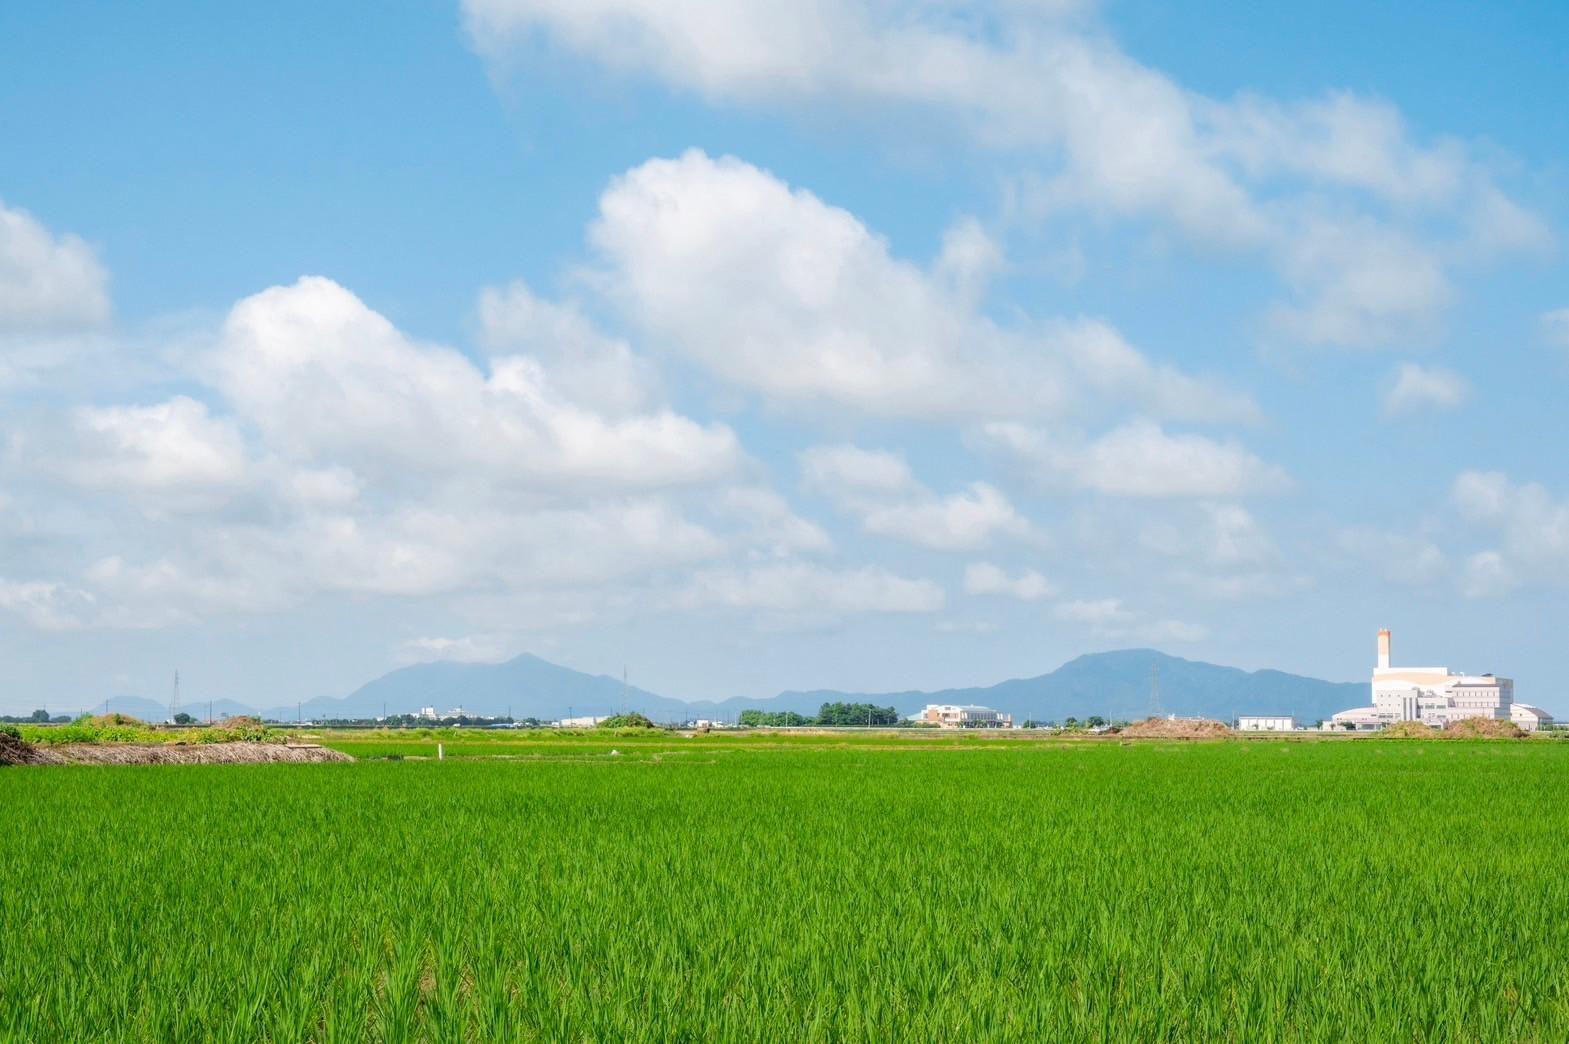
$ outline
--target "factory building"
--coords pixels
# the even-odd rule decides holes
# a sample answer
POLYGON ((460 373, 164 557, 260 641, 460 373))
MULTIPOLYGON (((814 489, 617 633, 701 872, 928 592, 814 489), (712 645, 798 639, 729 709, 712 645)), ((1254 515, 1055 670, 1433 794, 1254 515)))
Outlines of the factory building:
POLYGON ((1012 716, 991 708, 974 705, 939 705, 933 704, 925 707, 916 720, 923 723, 939 725, 944 728, 986 727, 993 728, 1012 728, 1012 716))
POLYGON ((1511 720, 1524 731, 1532 732, 1545 727, 1551 728, 1555 722, 1552 716, 1545 711, 1537 707, 1516 702, 1511 706, 1511 720))
POLYGON ((1371 678, 1372 705, 1344 710, 1333 715, 1332 726, 1339 729, 1373 730, 1401 721, 1418 721, 1435 728, 1442 728, 1455 721, 1468 718, 1489 718, 1499 720, 1513 720, 1513 681, 1489 674, 1473 675, 1457 674, 1444 667, 1397 667, 1392 665, 1392 636, 1388 629, 1378 632, 1376 665, 1371 678))

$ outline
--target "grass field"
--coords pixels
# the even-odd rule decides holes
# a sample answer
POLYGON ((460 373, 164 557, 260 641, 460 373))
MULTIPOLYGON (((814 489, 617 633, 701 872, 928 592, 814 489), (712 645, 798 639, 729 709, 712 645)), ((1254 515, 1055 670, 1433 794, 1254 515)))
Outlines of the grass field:
POLYGON ((715 736, 693 740, 557 739, 519 760, 378 761, 338 765, 12 769, 0 773, 8 829, 0 849, 0 1040, 1237 1040, 1569 1040, 1569 744, 1445 742, 1012 743, 747 742, 715 736))

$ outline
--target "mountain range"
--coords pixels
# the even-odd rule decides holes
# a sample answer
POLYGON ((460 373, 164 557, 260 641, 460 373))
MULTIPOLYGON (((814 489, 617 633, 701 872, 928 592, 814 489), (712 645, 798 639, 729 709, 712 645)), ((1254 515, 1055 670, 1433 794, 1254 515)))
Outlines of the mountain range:
MULTIPOLYGON (((369 717, 433 707, 441 714, 459 706, 472 715, 549 719, 640 711, 656 721, 731 719, 746 709, 813 713, 826 702, 869 702, 911 715, 929 703, 981 704, 1012 713, 1016 721, 1100 715, 1110 719, 1136 719, 1157 711, 1230 720, 1239 714, 1292 714, 1308 725, 1341 709, 1368 703, 1367 683, 1337 683, 1270 670, 1248 671, 1179 658, 1146 648, 1083 655, 1046 674, 980 687, 898 692, 786 691, 772 698, 689 702, 624 685, 619 679, 575 671, 527 654, 496 664, 433 662, 403 667, 373 680, 345 697, 256 709, 228 700, 213 705, 215 715, 260 712, 270 718, 292 720, 300 712, 308 719, 369 717)), ((114 710, 154 720, 167 716, 167 704, 123 695, 110 701, 114 710)), ((206 703, 183 708, 199 717, 206 716, 206 703)))

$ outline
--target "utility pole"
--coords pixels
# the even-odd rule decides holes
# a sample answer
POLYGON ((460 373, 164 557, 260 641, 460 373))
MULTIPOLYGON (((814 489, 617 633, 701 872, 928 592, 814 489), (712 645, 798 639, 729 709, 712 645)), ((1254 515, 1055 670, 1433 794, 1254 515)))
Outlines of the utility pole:
POLYGON ((1150 718, 1160 718, 1159 688, 1158 676, 1159 663, 1152 664, 1151 675, 1150 718))
POLYGON ((175 669, 171 697, 169 719, 172 725, 178 712, 179 702, 179 671, 175 669))

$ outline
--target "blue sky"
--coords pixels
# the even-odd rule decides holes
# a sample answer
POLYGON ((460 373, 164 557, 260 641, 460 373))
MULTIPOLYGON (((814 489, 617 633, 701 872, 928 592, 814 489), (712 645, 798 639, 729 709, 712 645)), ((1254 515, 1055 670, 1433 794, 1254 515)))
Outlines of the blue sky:
POLYGON ((1562 5, 1188 5, 1037 0, 732 4, 702 14, 643 0, 410 2, 381 5, 9 4, 0 20, 0 677, 4 710, 86 706, 111 693, 162 694, 178 666, 187 696, 270 703, 342 693, 386 669, 425 658, 496 659, 524 651, 691 699, 825 686, 872 690, 982 683, 1044 671, 1083 651, 1143 645, 1216 662, 1360 679, 1378 626, 1396 629, 1397 658, 1514 675, 1522 698, 1562 709, 1554 622, 1569 606, 1569 480, 1560 461, 1569 370, 1569 284, 1564 268, 1566 76, 1553 50, 1569 28, 1562 5))

